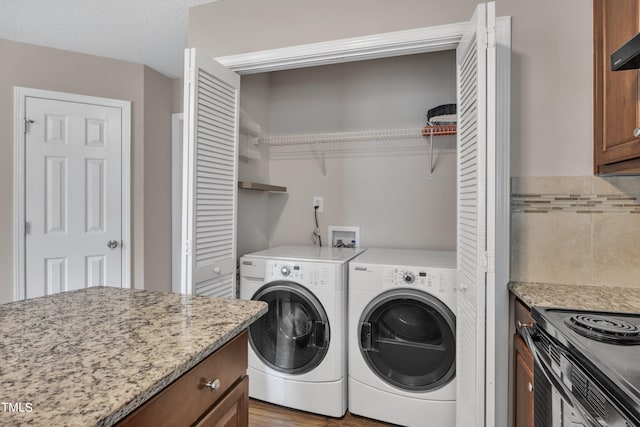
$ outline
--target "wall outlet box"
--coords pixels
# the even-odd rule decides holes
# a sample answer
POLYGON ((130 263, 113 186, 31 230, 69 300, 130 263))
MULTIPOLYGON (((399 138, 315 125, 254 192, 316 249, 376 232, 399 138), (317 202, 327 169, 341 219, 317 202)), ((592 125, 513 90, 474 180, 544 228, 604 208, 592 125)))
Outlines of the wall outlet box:
POLYGON ((312 203, 312 207, 314 210, 316 205, 317 206, 319 207, 317 211, 318 213, 322 213, 323 211, 323 197, 321 196, 313 196, 312 203))
POLYGON ((336 247, 356 247, 356 248, 360 246, 360 227, 350 226, 328 226, 328 235, 331 246, 336 247))

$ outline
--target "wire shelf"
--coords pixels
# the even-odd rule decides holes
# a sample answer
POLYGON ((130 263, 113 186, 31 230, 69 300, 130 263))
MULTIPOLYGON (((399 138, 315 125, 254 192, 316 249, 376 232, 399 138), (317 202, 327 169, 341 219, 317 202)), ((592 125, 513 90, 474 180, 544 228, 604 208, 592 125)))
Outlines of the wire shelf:
POLYGON ((273 159, 281 159, 305 157, 315 157, 319 163, 324 175, 327 176, 324 162, 325 156, 340 156, 350 153, 421 153, 429 151, 431 167, 430 177, 433 173, 433 136, 456 135, 456 124, 450 125, 427 126, 418 128, 329 133, 305 134, 261 137, 259 142, 269 147, 269 156, 273 159))
POLYGON ((277 136, 273 136, 261 138, 260 142, 271 147, 278 146, 314 144, 319 143, 333 143, 361 141, 395 140, 418 139, 423 140, 422 128, 414 129, 382 130, 347 132, 311 134, 277 136))
POLYGON ((439 125, 427 126, 419 128, 403 129, 362 131, 330 133, 306 134, 275 136, 271 136, 260 138, 260 143, 272 146, 279 146, 290 145, 337 142, 363 141, 386 140, 420 139, 427 136, 436 136, 455 135, 457 130, 456 124, 450 125, 439 125))

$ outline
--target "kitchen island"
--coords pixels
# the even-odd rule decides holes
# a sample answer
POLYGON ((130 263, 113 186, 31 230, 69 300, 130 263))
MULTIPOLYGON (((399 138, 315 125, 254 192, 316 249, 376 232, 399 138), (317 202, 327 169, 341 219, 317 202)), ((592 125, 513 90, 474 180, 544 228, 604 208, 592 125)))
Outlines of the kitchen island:
POLYGON ((84 426, 89 425, 109 426, 117 423, 233 339, 267 311, 266 303, 105 287, 97 287, 0 305, 0 425, 84 426))

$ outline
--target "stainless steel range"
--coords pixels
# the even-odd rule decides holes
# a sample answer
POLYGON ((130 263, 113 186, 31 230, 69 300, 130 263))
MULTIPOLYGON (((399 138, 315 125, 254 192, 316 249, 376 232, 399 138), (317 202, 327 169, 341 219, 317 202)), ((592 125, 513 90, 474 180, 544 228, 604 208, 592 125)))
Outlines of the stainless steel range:
POLYGON ((620 427, 640 426, 640 314, 631 314, 533 307, 532 315, 537 325, 523 328, 523 334, 534 355, 535 365, 534 414, 536 427, 577 426, 599 427, 603 426, 620 427))

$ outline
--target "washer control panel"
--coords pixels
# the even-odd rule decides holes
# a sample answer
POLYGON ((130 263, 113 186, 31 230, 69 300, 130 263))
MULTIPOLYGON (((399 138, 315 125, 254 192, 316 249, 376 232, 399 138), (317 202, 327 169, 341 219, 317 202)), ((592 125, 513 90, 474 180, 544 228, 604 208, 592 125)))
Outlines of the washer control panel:
POLYGON ((410 271, 406 271, 402 273, 402 280, 407 284, 413 284, 415 281, 416 277, 414 273, 410 271))
POLYGON ((280 268, 280 272, 282 276, 287 277, 291 274, 291 267, 285 265, 280 268))
POLYGON ((433 268, 432 269, 409 267, 385 267, 383 271, 383 288, 408 287, 414 287, 424 289, 429 289, 440 292, 455 291, 455 270, 433 268))
POLYGON ((337 279, 337 274, 335 266, 302 262, 298 262, 274 260, 266 261, 265 272, 265 281, 284 280, 295 282, 304 286, 315 288, 326 288, 335 287, 335 283, 337 279))

